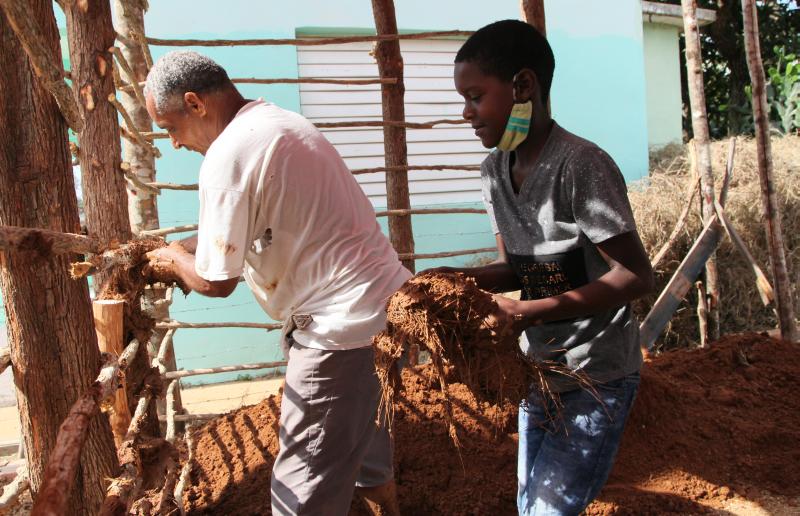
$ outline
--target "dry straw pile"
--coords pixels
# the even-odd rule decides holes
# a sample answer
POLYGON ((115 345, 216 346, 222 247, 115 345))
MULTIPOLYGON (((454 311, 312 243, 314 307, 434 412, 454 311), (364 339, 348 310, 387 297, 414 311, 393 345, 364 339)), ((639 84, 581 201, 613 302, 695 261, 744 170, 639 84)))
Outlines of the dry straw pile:
MULTIPOLYGON (((686 194, 691 180, 686 147, 678 147, 664 153, 652 163, 651 175, 648 180, 629 187, 629 195, 642 240, 651 257, 657 252, 666 241, 687 201, 686 194)), ((721 331, 725 333, 774 328, 777 323, 772 307, 764 308, 755 286, 755 279, 745 261, 725 235, 717 254, 719 266, 721 297, 720 305, 721 331)), ((725 211, 758 263, 771 280, 771 275, 757 168, 755 139, 738 137, 734 170, 725 211)), ((800 258, 800 136, 785 136, 772 138, 774 180, 780 203, 784 241, 791 278, 798 278, 800 258)), ((690 217, 679 239, 662 260, 656 271, 659 292, 664 286, 690 248, 701 229, 699 196, 695 196, 690 217)), ((698 340, 696 310, 697 292, 691 291, 676 314, 662 339, 663 349, 695 344, 698 340)), ((712 143, 713 168, 717 192, 721 185, 728 153, 729 139, 712 143)), ((637 310, 641 319, 655 299, 655 294, 637 303, 637 310)), ((796 308, 798 304, 797 281, 793 281, 793 292, 796 308)))

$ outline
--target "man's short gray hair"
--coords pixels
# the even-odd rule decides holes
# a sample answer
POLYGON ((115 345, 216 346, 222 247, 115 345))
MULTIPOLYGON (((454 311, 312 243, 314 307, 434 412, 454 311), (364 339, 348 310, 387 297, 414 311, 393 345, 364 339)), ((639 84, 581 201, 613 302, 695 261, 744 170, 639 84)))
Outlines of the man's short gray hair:
POLYGON ((162 113, 182 107, 183 94, 187 92, 206 93, 220 90, 232 85, 227 73, 221 66, 211 59, 194 51, 176 50, 166 54, 156 61, 148 74, 145 87, 145 93, 151 95, 157 110, 162 113))

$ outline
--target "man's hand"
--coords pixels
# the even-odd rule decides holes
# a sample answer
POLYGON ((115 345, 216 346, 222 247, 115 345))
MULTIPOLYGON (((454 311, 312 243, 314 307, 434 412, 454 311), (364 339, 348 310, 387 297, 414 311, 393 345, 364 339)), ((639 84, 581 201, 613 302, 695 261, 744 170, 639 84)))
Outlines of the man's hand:
POLYGON ((187 252, 179 242, 171 242, 168 246, 156 249, 147 253, 145 257, 149 260, 148 266, 155 270, 175 274, 177 273, 176 263, 182 254, 188 254, 187 252))

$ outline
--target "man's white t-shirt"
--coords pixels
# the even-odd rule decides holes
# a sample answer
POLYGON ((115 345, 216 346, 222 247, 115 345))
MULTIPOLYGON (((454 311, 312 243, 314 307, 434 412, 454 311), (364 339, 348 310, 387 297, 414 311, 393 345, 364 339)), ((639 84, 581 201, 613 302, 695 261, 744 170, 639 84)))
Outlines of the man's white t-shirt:
POLYGON ((385 327, 385 301, 411 276, 380 229, 372 206, 335 149, 311 123, 301 116, 259 99, 246 104, 208 149, 200 170, 199 185, 200 206, 196 268, 197 273, 206 280, 219 281, 244 275, 257 300, 271 318, 294 326, 293 338, 303 346, 327 350, 353 349, 370 345, 372 336, 385 327))

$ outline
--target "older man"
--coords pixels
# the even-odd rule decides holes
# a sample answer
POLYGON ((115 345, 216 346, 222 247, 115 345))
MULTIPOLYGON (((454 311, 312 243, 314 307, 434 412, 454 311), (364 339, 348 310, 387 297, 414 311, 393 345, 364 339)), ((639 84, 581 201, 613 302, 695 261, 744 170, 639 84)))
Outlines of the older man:
POLYGON ((271 490, 273 514, 346 515, 356 486, 367 501, 390 514, 398 512, 394 491, 391 442, 386 428, 375 424, 380 389, 375 375, 371 337, 385 327, 385 301, 410 275, 381 231, 371 205, 334 148, 307 119, 264 101, 244 99, 218 64, 196 52, 178 51, 163 55, 148 74, 145 92, 148 112, 157 125, 168 132, 175 149, 183 147, 205 155, 199 174, 199 229, 195 238, 154 251, 148 255, 153 266, 170 267, 195 291, 206 296, 225 297, 231 294, 242 274, 262 308, 275 320, 285 321, 282 342, 288 361, 281 412, 280 449, 273 470, 271 490))

